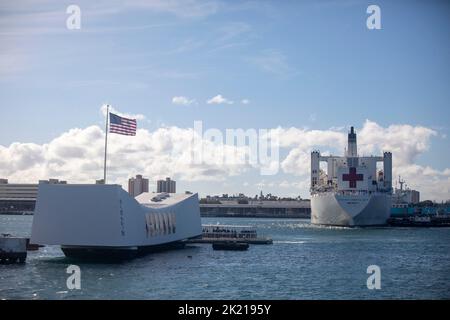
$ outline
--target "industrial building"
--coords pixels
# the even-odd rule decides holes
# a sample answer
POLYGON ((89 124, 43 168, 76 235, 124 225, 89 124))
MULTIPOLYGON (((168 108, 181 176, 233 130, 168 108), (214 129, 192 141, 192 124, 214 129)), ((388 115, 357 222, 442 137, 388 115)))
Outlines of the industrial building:
POLYGON ((218 203, 200 203, 200 210, 202 217, 253 217, 276 218, 310 218, 311 209, 309 200, 281 201, 271 201, 249 200, 244 202, 237 200, 222 201, 218 203))
POLYGON ((9 183, 7 179, 0 179, 0 213, 8 213, 17 214, 30 213, 30 214, 34 211, 38 190, 39 184, 65 184, 68 182, 55 179, 43 180, 39 180, 38 184, 13 183, 9 183))

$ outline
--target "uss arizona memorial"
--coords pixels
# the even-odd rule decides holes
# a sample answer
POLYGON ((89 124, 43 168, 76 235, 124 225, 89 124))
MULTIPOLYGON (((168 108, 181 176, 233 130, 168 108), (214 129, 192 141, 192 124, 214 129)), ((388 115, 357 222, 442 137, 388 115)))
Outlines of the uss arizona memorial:
POLYGON ((59 245, 66 256, 78 258, 130 258, 149 251, 183 245, 183 240, 200 236, 202 232, 198 200, 198 194, 183 194, 155 193, 143 193, 135 198, 131 196, 118 185, 81 185, 45 184, 39 186, 38 197, 35 210, 32 228, 31 242, 36 244, 59 245))

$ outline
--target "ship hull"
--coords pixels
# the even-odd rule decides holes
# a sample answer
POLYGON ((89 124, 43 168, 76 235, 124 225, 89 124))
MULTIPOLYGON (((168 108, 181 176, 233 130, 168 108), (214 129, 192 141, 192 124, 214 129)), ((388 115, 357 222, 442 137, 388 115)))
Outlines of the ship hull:
POLYGON ((313 195, 311 199, 311 223, 318 225, 327 225, 348 227, 363 226, 370 226, 385 225, 390 215, 391 201, 391 196, 388 194, 379 193, 364 195, 342 195, 331 193, 321 193, 313 195))

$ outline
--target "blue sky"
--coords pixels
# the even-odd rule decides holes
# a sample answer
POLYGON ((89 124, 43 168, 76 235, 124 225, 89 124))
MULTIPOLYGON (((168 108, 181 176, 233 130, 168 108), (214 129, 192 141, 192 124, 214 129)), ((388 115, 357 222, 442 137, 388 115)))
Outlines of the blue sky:
MULTIPOLYGON (((125 5, 115 1, 18 1, 0 4, 0 110, 0 146, 8 147, 12 142, 44 144, 73 128, 84 128, 94 125, 104 126, 99 108, 106 101, 124 113, 145 115, 138 127, 153 131, 166 126, 191 128, 195 120, 202 120, 205 128, 263 128, 290 127, 323 130, 354 125, 360 129, 368 119, 385 128, 401 124, 430 128, 437 133, 427 141, 429 148, 414 159, 415 164, 445 171, 450 161, 449 143, 450 97, 450 3, 443 1, 187 1, 130 1, 125 5), (71 4, 78 4, 82 13, 80 30, 67 30, 65 9, 71 4), (376 3, 381 9, 382 30, 367 30, 367 6, 376 3), (205 102, 219 94, 235 103, 212 105, 205 102), (183 96, 197 101, 188 106, 172 104, 174 96, 183 96), (244 99, 250 100, 248 104, 240 103, 244 99)), ((212 191, 256 193, 261 178, 253 171, 229 179, 212 191)), ((184 189, 198 189, 204 194, 210 189, 206 182, 180 182, 184 189)), ((296 180, 287 172, 266 181, 296 180)))

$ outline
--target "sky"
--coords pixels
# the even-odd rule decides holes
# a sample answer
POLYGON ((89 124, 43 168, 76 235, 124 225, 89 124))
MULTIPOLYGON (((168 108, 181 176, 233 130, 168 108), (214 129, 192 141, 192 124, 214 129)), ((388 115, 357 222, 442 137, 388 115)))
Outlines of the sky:
MULTIPOLYGON (((450 104, 450 3, 446 1, 287 1, 152 0, 110 1, 37 1, 20 0, 0 2, 0 178, 7 178, 12 182, 35 182, 39 179, 58 178, 74 183, 91 182, 103 177, 105 104, 110 104, 118 114, 138 119, 137 137, 109 136, 108 182, 125 185, 129 177, 142 174, 150 179, 154 191, 156 179, 170 176, 176 180, 178 191, 190 190, 201 194, 243 193, 253 196, 261 191, 278 195, 309 197, 309 154, 313 150, 340 155, 344 152, 346 133, 351 125, 357 129, 360 154, 379 154, 383 151, 393 151, 394 176, 402 175, 410 187, 421 191, 423 199, 450 200, 450 104), (226 129, 263 130, 278 134, 279 157, 274 174, 262 175, 260 167, 244 163, 212 161, 201 165, 190 162, 188 155, 198 151, 191 144, 195 121, 201 121, 203 130, 216 129, 225 136, 226 129), (366 10, 372 3, 380 7, 381 29, 368 30, 366 23, 369 15, 366 10), (81 8, 80 29, 69 29, 67 7, 74 4, 81 8)), ((224 150, 201 135, 204 154, 213 155, 224 150)), ((247 152, 245 147, 228 146, 224 153, 247 152)))

